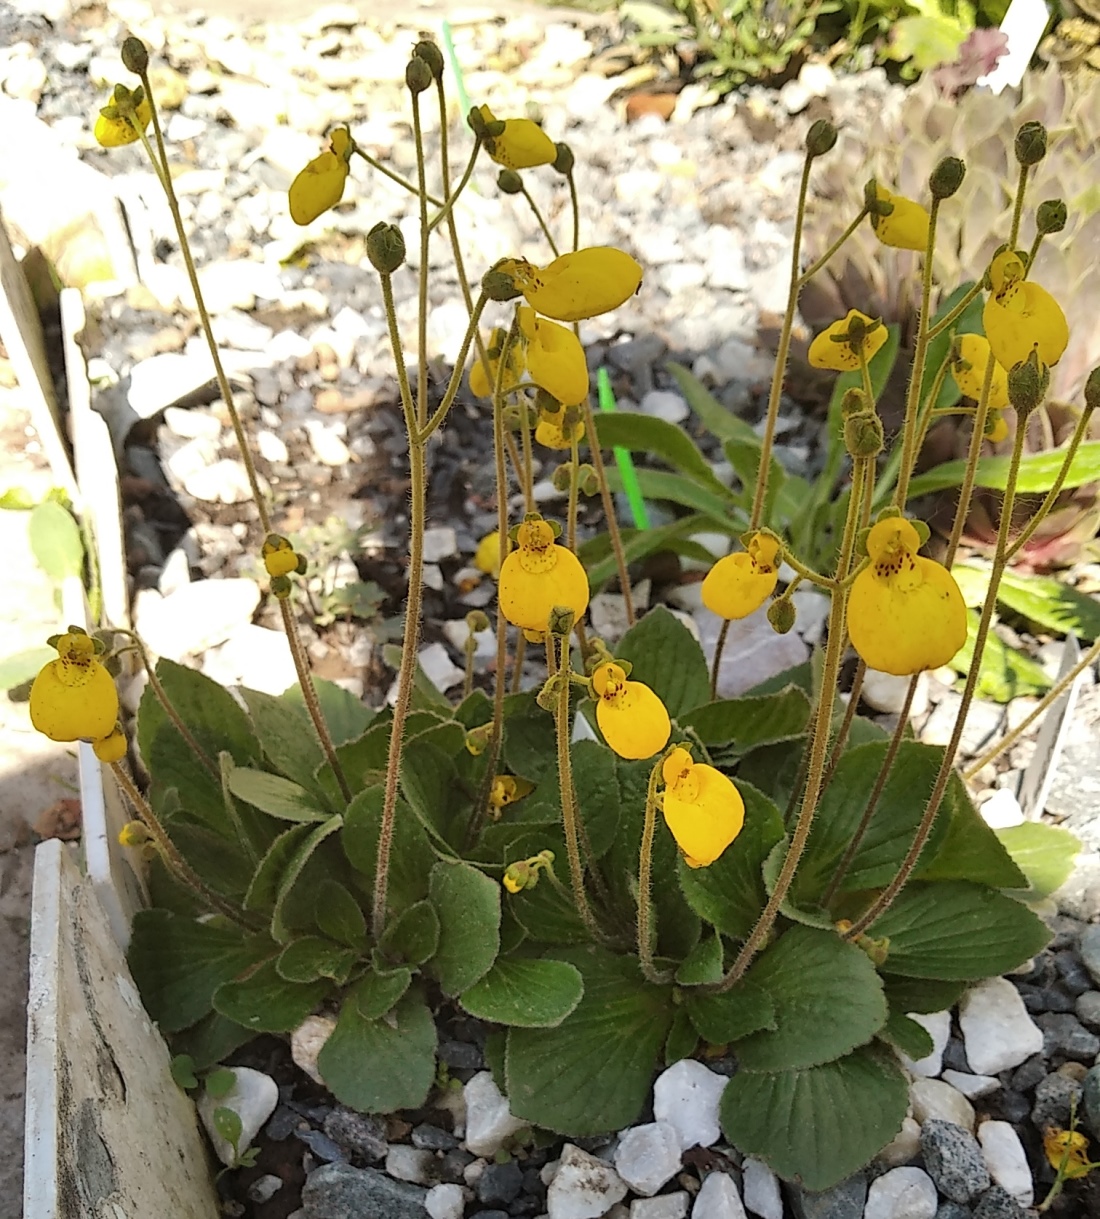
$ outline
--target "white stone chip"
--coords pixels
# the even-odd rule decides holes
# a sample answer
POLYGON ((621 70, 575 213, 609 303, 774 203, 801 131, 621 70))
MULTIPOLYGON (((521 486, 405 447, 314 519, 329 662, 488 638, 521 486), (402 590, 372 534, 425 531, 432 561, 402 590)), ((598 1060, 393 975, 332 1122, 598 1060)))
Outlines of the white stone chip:
POLYGON ((465 1205, 465 1200, 462 1188, 454 1183, 438 1184, 429 1189, 425 1197, 424 1204, 430 1219, 462 1219, 465 1205))
POLYGON ((1003 1121, 990 1120, 985 1122, 978 1128, 977 1135, 987 1167, 992 1178, 1024 1208, 1030 1207, 1034 1199, 1033 1181, 1025 1152, 1018 1134, 1011 1124, 1003 1121))
POLYGON ((930 1054, 918 1060, 913 1060, 903 1053, 898 1054, 902 1062, 912 1074, 922 1077, 933 1078, 940 1075, 942 1068, 942 1057, 950 1036, 951 1026, 951 1016, 949 1010, 930 1014, 916 1013, 908 1013, 909 1018, 922 1026, 932 1038, 933 1048, 930 1054))
POLYGON ((992 1075, 1020 1064, 1043 1049, 1043 1033, 1031 1018, 1016 987, 1005 978, 989 978, 964 993, 959 1006, 959 1019, 969 1065, 975 1074, 992 1075))
POLYGON ((475 1155, 491 1157, 499 1151, 505 1139, 524 1127, 527 1123, 511 1114, 506 1098, 502 1095, 489 1072, 480 1072, 466 1083, 463 1090, 466 1107, 466 1148, 475 1155))
POLYGON ((778 1179, 766 1163, 753 1157, 747 1157, 742 1164, 744 1205, 747 1210, 761 1219, 783 1219, 784 1208, 778 1179))
POLYGON ((391 1144, 388 1150, 385 1162, 385 1170, 389 1176, 399 1180, 422 1185, 428 1183, 435 1160, 434 1152, 428 1149, 423 1149, 404 1144, 391 1144))
POLYGON ((910 1099, 914 1116, 922 1125, 928 1118, 938 1118, 963 1127, 973 1132, 975 1121, 975 1112, 969 1101, 956 1089, 941 1080, 918 1078, 910 1086, 910 1099))
POLYGON ((227 1166, 234 1164, 234 1148, 218 1131, 214 1121, 214 1112, 220 1108, 228 1108, 237 1113, 241 1123, 241 1132, 236 1151, 241 1154, 249 1147, 278 1103, 278 1085, 270 1076, 247 1067, 230 1068, 236 1080, 228 1093, 216 1098, 204 1092, 198 1102, 198 1111, 218 1158, 227 1166))
POLYGON ((714 1072, 696 1060, 682 1060, 663 1071, 654 1084, 654 1115, 657 1120, 667 1122, 676 1129, 682 1151, 697 1146, 708 1147, 718 1141, 721 1133, 718 1113, 720 1099, 728 1082, 727 1078, 714 1072))
POLYGON ((425 563, 437 563, 445 559, 453 557, 458 553, 458 546, 455 528, 448 526, 425 529, 423 537, 423 555, 425 563))
POLYGON ((689 1207, 689 1194, 682 1190, 654 1197, 635 1199, 630 1205, 629 1211, 630 1219, 686 1219, 689 1207))
POLYGON ((934 1219, 938 1206, 937 1190, 929 1175, 919 1167, 898 1167, 873 1181, 868 1192, 863 1219, 934 1219))
POLYGON ((317 1060, 320 1052, 336 1027, 336 1020, 332 1016, 310 1015, 293 1032, 291 1038, 291 1053, 293 1062, 313 1080, 320 1084, 325 1083, 317 1067, 317 1060))
POLYGON ((259 584, 243 577, 200 581, 180 586, 167 597, 156 599, 142 598, 134 627, 154 654, 179 662, 185 656, 200 653, 225 641, 240 625, 250 622, 260 600, 259 584))
POLYGON ((943 1070, 941 1078, 959 1091, 970 1100, 978 1099, 990 1095, 1001 1087, 1000 1080, 993 1076, 972 1074, 951 1069, 943 1070))
POLYGON ((729 1174, 718 1172, 712 1172, 706 1177, 696 1198, 691 1214, 691 1219, 747 1219, 746 1212, 735 1182, 729 1174))
POLYGON ((622 1137, 615 1151, 615 1169, 633 1192, 648 1197, 654 1195, 681 1168, 681 1153, 679 1136, 675 1127, 663 1120, 629 1129, 622 1137))
POLYGON ((558 1169, 548 1190, 547 1207, 549 1219, 599 1219, 626 1196, 627 1186, 613 1167, 568 1142, 564 1147, 558 1169))
POLYGON ((893 1140, 882 1149, 875 1158, 878 1162, 894 1168, 907 1164, 920 1154, 920 1125, 914 1118, 906 1116, 903 1120, 901 1128, 893 1140))

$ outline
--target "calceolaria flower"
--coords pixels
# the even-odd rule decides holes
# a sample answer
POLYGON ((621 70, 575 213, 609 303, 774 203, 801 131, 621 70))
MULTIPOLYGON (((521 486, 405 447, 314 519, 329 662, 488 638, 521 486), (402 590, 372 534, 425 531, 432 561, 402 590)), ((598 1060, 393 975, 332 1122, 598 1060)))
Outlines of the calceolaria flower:
POLYGON ((667 710, 659 697, 644 683, 628 680, 625 668, 614 662, 605 662, 595 669, 591 677, 591 688, 596 700, 596 716, 598 725, 608 745, 620 757, 631 760, 650 758, 666 747, 671 731, 671 723, 667 710))
MULTIPOLYGON (((476 354, 469 375, 470 390, 476 397, 489 398, 494 394, 495 383, 506 336, 505 330, 499 327, 494 329, 486 346, 488 366, 476 354)), ((510 347, 502 382, 502 392, 506 393, 520 383, 525 367, 523 345, 515 341, 510 347)))
POLYGON ((613 247, 590 247, 559 256, 545 268, 540 268, 522 259, 506 259, 496 265, 495 271, 510 277, 530 306, 542 315, 561 321, 575 322, 609 312, 620 306, 638 290, 642 279, 642 269, 639 263, 626 252, 613 247))
POLYGON ((845 318, 833 323, 815 337, 811 343, 807 356, 809 364, 813 367, 837 371, 855 371, 861 367, 861 351, 863 359, 869 361, 886 342, 888 334, 880 320, 873 319, 855 309, 850 309, 845 318))
POLYGON ((304 574, 305 564, 304 557, 295 552, 289 540, 281 535, 271 534, 266 537, 261 549, 261 556, 268 575, 274 578, 285 577, 293 573, 304 574))
MULTIPOLYGON (((556 145, 533 120, 524 118, 502 120, 504 129, 500 135, 483 135, 483 143, 491 159, 498 164, 512 170, 517 170, 555 163, 558 154, 556 145)), ((484 124, 495 124, 497 120, 488 106, 483 105, 478 109, 484 124)))
POLYGON ((497 577, 499 573, 501 548, 499 531, 495 530, 480 539, 473 558, 474 567, 486 574, 497 577))
POLYGON ((847 609, 847 623, 852 645, 870 668, 896 675, 910 675, 948 663, 966 642, 967 624, 965 604, 954 578, 941 564, 917 554, 922 542, 913 524, 902 517, 890 517, 876 523, 869 531, 866 544, 870 561, 853 582, 847 609))
POLYGON ((126 755, 127 749, 127 741, 125 735, 117 725, 112 733, 104 738, 93 743, 93 751, 98 760, 106 764, 110 764, 121 761, 126 755))
POLYGON ((888 205, 891 209, 888 214, 881 214, 873 209, 871 215, 871 226, 878 240, 885 245, 897 248, 920 251, 926 251, 930 219, 928 211, 921 205, 906 197, 893 194, 880 185, 876 184, 875 191, 878 203, 888 205))
POLYGON ((110 102, 99 111, 94 127, 94 137, 101 146, 108 148, 126 145, 136 142, 147 128, 152 118, 151 105, 141 86, 131 92, 124 84, 115 86, 110 102))
POLYGON ((993 259, 989 272, 991 292, 983 311, 984 329, 995 358, 1006 370, 1027 359, 1033 348, 1037 348, 1039 361, 1048 366, 1056 364, 1065 351, 1069 337, 1068 325, 1063 311, 1051 294, 1034 282, 1024 278, 1026 270, 1024 262, 1013 250, 1004 250, 993 259))
POLYGON ((533 784, 526 780, 507 775, 498 775, 493 780, 489 794, 489 804, 497 816, 504 807, 529 794, 533 789, 533 784))
POLYGON ((330 147, 307 164, 294 179, 288 191, 289 208, 292 220, 298 225, 306 225, 340 202, 349 173, 351 157, 355 146, 347 126, 334 128, 329 137, 330 147))
POLYGON ((1003 411, 993 411, 987 416, 985 432, 985 438, 994 444, 1006 440, 1009 434, 1009 426, 1003 411))
POLYGON ((1085 1176, 1095 1166, 1089 1162, 1087 1137, 1080 1131, 1051 1127, 1043 1133, 1043 1146, 1047 1160, 1056 1171, 1062 1170, 1064 1178, 1075 1179, 1085 1176), (1064 1158, 1066 1167, 1061 1169, 1064 1158))
POLYGON ((986 375, 988 360, 993 359, 993 371, 988 401, 991 411, 1005 410, 1009 405, 1007 370, 993 356, 988 339, 979 334, 963 334, 956 340, 951 365, 951 373, 960 391, 974 400, 979 400, 986 375))
POLYGON ((58 649, 59 658, 45 665, 34 680, 30 693, 29 708, 33 726, 52 740, 67 742, 79 740, 100 741, 114 733, 119 711, 119 701, 114 681, 99 658, 100 645, 80 629, 71 627, 67 632, 48 641, 58 649))
POLYGON ((589 380, 587 363, 583 347, 572 330, 537 315, 533 309, 521 306, 517 311, 520 329, 526 340, 526 363, 531 380, 564 405, 576 405, 588 396, 589 380))
POLYGON ((564 546, 555 544, 554 527, 535 515, 516 527, 516 548, 509 553, 501 566, 498 589, 499 606, 507 621, 527 632, 540 633, 547 631, 551 612, 557 607, 570 609, 579 621, 588 607, 589 587, 587 575, 577 556, 564 546))
POLYGON ((506 867, 502 880, 504 888, 513 895, 525 890, 534 888, 538 881, 540 873, 543 869, 550 870, 554 860, 554 853, 547 849, 530 858, 514 862, 506 867))
POLYGON ((710 866, 740 833, 744 820, 744 803, 736 787, 728 777, 709 765, 695 762, 687 749, 676 747, 662 763, 662 775, 665 785, 662 805, 664 818, 684 856, 685 863, 692 868, 710 866))
POLYGON ((558 403, 542 401, 539 408, 535 432, 535 440, 545 447, 556 450, 570 450, 574 441, 578 443, 585 437, 585 427, 576 407, 561 407, 558 403))
POLYGON ((718 616, 728 620, 745 618, 759 608, 775 590, 778 578, 778 560, 779 542, 769 534, 758 533, 750 540, 747 550, 728 555, 717 561, 704 579, 701 591, 703 604, 718 616))

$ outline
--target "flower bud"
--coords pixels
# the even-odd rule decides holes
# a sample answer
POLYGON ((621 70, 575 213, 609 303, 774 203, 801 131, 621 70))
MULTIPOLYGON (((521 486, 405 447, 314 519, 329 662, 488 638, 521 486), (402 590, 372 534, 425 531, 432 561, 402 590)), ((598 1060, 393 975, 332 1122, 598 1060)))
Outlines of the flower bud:
POLYGON ((428 63, 421 57, 415 55, 406 66, 405 77, 407 87, 415 95, 424 91, 432 85, 434 79, 432 70, 428 63))
POLYGON ((414 47, 413 55, 427 64, 435 80, 441 80, 444 68, 444 57, 437 44, 430 40, 420 40, 414 47))
POLYGON ((477 137, 482 138, 487 134, 487 125, 479 107, 472 107, 467 114, 467 123, 470 128, 477 137))
POLYGON ((1086 381, 1084 389, 1084 397, 1086 409, 1092 412, 1100 408, 1100 366, 1096 366, 1090 373, 1086 381))
POLYGON ((846 419, 855 414, 866 412, 873 409, 873 403, 869 402, 863 390, 858 388, 851 388, 843 395, 841 403, 841 412, 842 418, 846 419))
POLYGON ((152 841, 152 837, 143 823, 137 820, 126 822, 120 831, 118 840, 120 845, 128 847, 141 847, 152 841))
POLYGON ((883 425, 877 414, 870 412, 861 412, 849 416, 844 422, 844 435, 845 445, 850 455, 855 458, 872 458, 882 451, 884 439, 883 425))
POLYGON ((1043 235, 1055 234, 1063 230, 1067 221, 1067 208, 1065 202, 1059 199, 1042 201, 1036 211, 1036 219, 1037 231, 1043 235))
POLYGON ((522 181, 518 173, 511 169, 505 168, 499 172, 497 181, 499 189, 506 194, 513 195, 521 193, 523 189, 522 181))
POLYGON ((1014 143, 1015 156, 1021 166, 1032 166, 1038 163, 1045 157, 1047 150, 1047 132, 1044 125, 1037 121, 1030 121, 1022 125, 1017 132, 1014 143))
POLYGON ((124 66, 130 71, 139 76, 144 75, 148 68, 148 52, 144 43, 139 39, 133 36, 129 36, 124 40, 121 50, 121 56, 124 66))
POLYGON ((807 153, 810 158, 820 157, 830 152, 836 143, 838 134, 834 125, 826 119, 819 119, 814 122, 809 129, 805 138, 805 146, 807 153))
POLYGON ((292 587, 290 580, 284 575, 272 577, 270 583, 270 590, 279 600, 285 600, 291 595, 292 587))
POLYGON ((475 634, 485 630, 489 629, 490 623, 488 617, 483 610, 477 609, 468 612, 465 618, 466 624, 471 634, 475 634))
POLYGON ((878 182, 874 177, 865 182, 864 191, 864 208, 870 216, 889 216, 894 211, 894 204, 887 199, 879 196, 878 182))
POLYGON ((574 609, 568 606, 554 606, 550 612, 548 618, 548 631, 553 635, 565 638, 571 633, 576 615, 574 609))
POLYGON ((547 679, 536 696, 536 703, 543 711, 554 711, 564 679, 561 674, 556 674, 547 679))
POLYGON ((393 274, 405 261, 406 249, 403 236, 398 226, 384 222, 378 222, 368 233, 366 239, 366 249, 368 258, 376 270, 383 274, 393 274))
POLYGON ((588 463, 582 463, 578 469, 578 488, 580 493, 586 496, 594 496, 600 492, 600 482, 592 465, 588 463))
POLYGON ((494 267, 489 270, 482 278, 482 287, 487 297, 491 300, 504 302, 516 299, 521 295, 521 291, 516 285, 512 276, 507 272, 494 267))
POLYGON ((551 478, 551 482, 555 490, 560 493, 564 493, 568 492, 571 484, 572 474, 572 462, 566 462, 557 466, 552 473, 551 478))
POLYGON ((575 158, 570 146, 563 142, 556 143, 557 155, 553 164, 554 170, 564 177, 572 173, 575 162, 575 158))
POLYGON ((510 404, 504 407, 501 416, 503 427, 510 432, 520 432, 528 421, 527 413, 525 408, 516 404, 510 404))
POLYGON ((1038 407, 1042 402, 1046 394, 1050 379, 1049 369, 1039 361, 1037 348, 1033 348, 1027 359, 1014 365, 1007 373, 1009 401, 1019 415, 1025 416, 1038 407))
POLYGON ((796 608, 788 597, 780 597, 771 602, 766 612, 768 620, 775 632, 779 634, 787 634, 793 627, 796 620, 796 608))
POLYGON ((942 159, 935 168, 929 178, 929 188, 933 198, 938 200, 947 199, 954 195, 962 184, 966 171, 965 163, 959 158, 953 156, 949 156, 942 159))
POLYGON ((488 745, 492 735, 492 722, 468 730, 465 737, 465 747, 472 756, 480 756, 488 745))

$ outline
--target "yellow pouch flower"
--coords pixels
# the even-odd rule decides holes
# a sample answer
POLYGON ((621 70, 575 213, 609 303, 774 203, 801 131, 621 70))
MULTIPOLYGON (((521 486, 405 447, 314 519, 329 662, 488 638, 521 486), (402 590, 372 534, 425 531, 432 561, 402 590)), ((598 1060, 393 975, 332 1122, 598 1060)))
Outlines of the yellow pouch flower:
POLYGON ((941 564, 917 554, 921 541, 914 526, 902 517, 891 517, 874 524, 866 542, 870 563, 854 580, 847 608, 847 623, 852 645, 870 668, 896 675, 910 675, 948 663, 965 643, 967 632, 966 606, 954 578, 941 564))
MULTIPOLYGON (((556 145, 535 121, 525 118, 503 120, 504 130, 500 136, 485 136, 483 143, 490 157, 496 163, 513 170, 518 170, 553 163, 558 155, 556 145)), ((485 123, 492 123, 497 121, 489 107, 483 104, 478 110, 485 123)))
POLYGON ((1006 440, 1009 434, 1009 426, 1003 412, 995 411, 988 416, 985 434, 985 438, 994 444, 1006 440))
POLYGON ((989 274, 992 291, 983 309, 983 325, 994 356, 1006 370, 1027 359, 1033 347, 1037 347, 1040 362, 1048 366, 1055 365, 1064 353, 1069 341, 1068 325, 1063 311, 1051 294, 1034 282, 1024 279, 1025 268, 1021 259, 1011 250, 1004 250, 993 259, 989 274))
POLYGON ((666 785, 663 797, 663 816, 689 867, 696 868, 708 866, 719 858, 740 832, 744 822, 744 802, 733 782, 718 770, 706 764, 695 763, 687 749, 675 748, 662 764, 662 776, 666 785))
POLYGON ((484 536, 479 542, 473 560, 473 565, 479 570, 494 577, 498 576, 501 562, 500 558, 501 548, 499 531, 495 530, 484 536))
POLYGON ((517 547, 508 554, 501 566, 498 589, 499 608, 508 622, 528 632, 546 632, 551 611, 556 607, 569 607, 579 621, 588 607, 589 589, 587 574, 576 555, 565 547, 555 544, 553 528, 541 518, 523 522, 518 528, 516 537, 517 547))
POLYGON ((102 147, 110 148, 132 144, 140 138, 139 129, 142 133, 147 129, 152 119, 152 109, 149 99, 143 95, 137 106, 130 113, 120 109, 117 103, 120 89, 124 91, 124 97, 132 96, 123 85, 116 88, 111 102, 101 110, 95 121, 93 133, 96 140, 102 147))
POLYGON ((812 367, 837 371, 857 371, 860 367, 860 346, 868 362, 886 342, 888 335, 887 328, 880 323, 872 330, 865 332, 858 326, 854 331, 849 328, 855 318, 867 329, 876 320, 852 308, 845 318, 833 323, 814 338, 808 351, 807 360, 812 367))
POLYGON ((715 614, 728 620, 744 618, 756 611, 775 590, 778 577, 777 557, 780 543, 768 534, 757 534, 751 540, 747 551, 727 555, 716 562, 704 579, 701 591, 703 604, 715 614))
POLYGON ((889 215, 871 214, 871 224, 876 237, 885 245, 896 248, 920 251, 926 251, 930 218, 928 211, 923 206, 908 198, 893 194, 878 184, 876 190, 878 200, 891 204, 893 208, 889 215))
POLYGON ((127 748, 127 741, 125 735, 117 726, 112 733, 104 738, 93 743, 93 751, 98 760, 106 764, 110 764, 120 761, 126 756, 127 748))
POLYGON ((613 247, 590 247, 560 256, 542 270, 523 259, 507 259, 497 265, 497 270, 510 275, 530 306, 539 313, 559 321, 574 322, 612 311, 631 297, 639 288, 642 278, 642 269, 639 263, 626 252, 613 247))
POLYGON ((585 425, 578 420, 571 424, 567 424, 567 413, 565 409, 554 411, 543 409, 539 413, 535 431, 535 440, 545 447, 556 450, 571 450, 574 437, 578 443, 585 437, 585 425))
POLYGON ((564 405, 576 405, 585 400, 589 390, 589 374, 584 350, 579 340, 572 330, 540 317, 530 307, 521 307, 516 311, 521 331, 527 341, 526 354, 527 369, 533 381, 564 405))
MULTIPOLYGON (((477 397, 492 398, 506 332, 500 327, 494 329, 486 346, 486 353, 488 357, 488 369, 480 358, 475 356, 469 375, 470 390, 477 397)), ((509 350, 509 356, 502 384, 502 392, 507 392, 518 384, 522 377, 525 367, 522 343, 514 342, 509 350)))
POLYGON ((298 570, 300 559, 287 538, 273 534, 268 536, 262 545, 261 554, 268 575, 272 577, 286 576, 298 570))
MULTIPOLYGON (((962 393, 975 400, 979 399, 986 374, 987 364, 993 354, 988 339, 981 335, 966 334, 959 337, 956 343, 957 354, 951 365, 952 376, 962 393)), ((989 397, 989 407, 996 412, 1009 407, 1007 370, 995 360, 989 397)))
POLYGON ((671 723, 667 710, 659 697, 646 684, 627 680, 623 667, 613 662, 606 662, 596 668, 591 677, 592 690, 597 699, 596 712, 597 723, 608 745, 620 757, 632 760, 649 758, 664 748, 671 733, 671 723))
POLYGON ((288 193, 289 207, 292 220, 298 225, 307 225, 341 200, 350 168, 349 163, 354 147, 349 128, 345 126, 334 129, 330 136, 330 148, 309 162, 293 181, 288 193))
POLYGON ((29 709, 33 726, 52 740, 68 742, 78 740, 99 741, 114 733, 119 711, 119 701, 114 681, 97 656, 94 640, 86 634, 70 631, 60 636, 56 642, 59 658, 46 664, 35 679, 30 692, 29 709))

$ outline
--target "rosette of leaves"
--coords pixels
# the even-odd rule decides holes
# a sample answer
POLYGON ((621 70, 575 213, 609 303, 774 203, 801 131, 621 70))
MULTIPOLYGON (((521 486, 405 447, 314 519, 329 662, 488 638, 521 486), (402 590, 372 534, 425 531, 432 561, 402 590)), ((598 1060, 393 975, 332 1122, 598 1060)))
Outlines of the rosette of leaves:
POLYGON ((315 1011, 331 1013, 335 1026, 316 1063, 325 1083, 340 1101, 371 1113, 419 1107, 436 1085, 436 1020, 457 1008, 488 1024, 487 1060, 515 1113, 537 1127, 576 1136, 619 1129, 637 1119, 661 1065, 726 1044, 741 1064, 722 1097, 722 1123, 730 1142, 811 1189, 824 1189, 866 1163, 899 1129, 908 1105, 907 1083, 894 1049, 918 1059, 931 1048, 927 1035, 906 1013, 943 1010, 972 981, 1011 969, 1043 947, 1049 932, 1020 900, 1037 859, 1046 885, 1063 870, 1067 836, 1032 825, 1020 859, 985 825, 956 778, 913 881, 871 929, 875 952, 843 940, 834 923, 857 912, 894 875, 920 817, 941 752, 905 741, 864 840, 841 881, 830 883, 870 792, 887 744, 876 725, 858 719, 816 819, 804 860, 771 939, 741 980, 725 989, 720 982, 763 907, 786 848, 784 815, 807 743, 812 666, 797 670, 742 699, 711 701, 706 661, 695 639, 669 612, 658 608, 633 627, 615 652, 661 697, 674 720, 674 739, 695 741, 740 786, 747 810, 744 829, 713 866, 686 868, 661 824, 653 846, 654 955, 661 982, 642 977, 635 942, 638 859, 649 763, 621 761, 599 738, 571 746, 598 942, 593 942, 563 886, 549 878, 502 901, 502 868, 546 849, 565 859, 552 721, 530 692, 507 696, 500 766, 532 787, 496 821, 474 817, 489 758, 466 750, 467 731, 489 723, 492 704, 478 691, 454 707, 420 681, 409 720, 383 934, 374 940, 368 927, 390 719, 326 682, 315 686, 353 797, 345 801, 311 734, 297 690, 277 698, 242 689, 240 701, 197 672, 161 660, 158 675, 184 723, 221 773, 208 774, 148 692, 140 707, 138 740, 151 777, 149 797, 182 856, 238 915, 213 914, 155 867, 150 878, 154 907, 136 915, 129 959, 149 1012, 200 1072, 260 1031, 285 1035, 315 1011))

